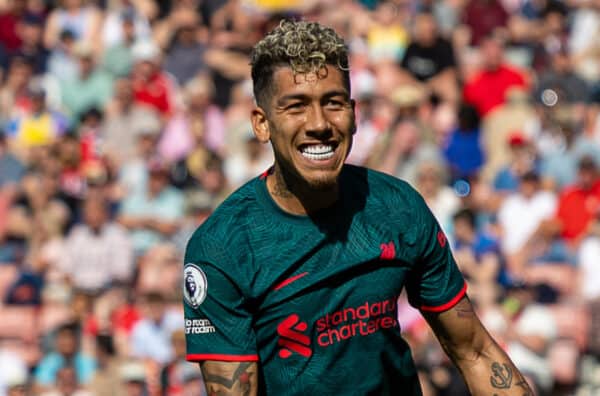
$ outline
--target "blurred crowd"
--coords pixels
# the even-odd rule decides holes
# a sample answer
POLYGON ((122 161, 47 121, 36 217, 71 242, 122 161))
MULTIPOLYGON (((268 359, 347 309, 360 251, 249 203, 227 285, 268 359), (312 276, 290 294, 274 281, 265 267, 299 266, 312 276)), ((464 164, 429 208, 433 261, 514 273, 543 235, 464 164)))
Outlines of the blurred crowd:
MULTIPOLYGON (((253 137, 248 117, 253 104, 248 55, 254 43, 283 18, 302 18, 330 25, 346 39, 350 49, 352 91, 357 102, 358 130, 349 160, 408 180, 424 197, 452 244, 457 262, 468 281, 470 296, 487 328, 508 352, 539 395, 600 395, 600 41, 600 1, 596 0, 109 0, 0 0, 0 395, 204 395, 199 367, 186 362, 181 301, 182 252, 191 233, 231 191, 272 165, 272 152, 253 137)), ((426 396, 467 395, 464 385, 417 312, 401 297, 398 314, 405 335, 411 344, 426 396)))

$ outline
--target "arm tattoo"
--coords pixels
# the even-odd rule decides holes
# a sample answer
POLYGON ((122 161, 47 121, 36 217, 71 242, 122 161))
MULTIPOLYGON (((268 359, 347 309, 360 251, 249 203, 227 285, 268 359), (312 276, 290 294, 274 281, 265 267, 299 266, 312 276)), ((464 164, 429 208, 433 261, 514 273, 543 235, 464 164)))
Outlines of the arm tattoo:
POLYGON ((463 305, 462 303, 457 305, 455 309, 456 313, 459 318, 472 318, 475 314, 473 307, 470 303, 464 304, 463 305))
POLYGON ((492 373, 490 380, 492 386, 497 389, 507 389, 511 387, 512 381, 512 371, 510 367, 506 364, 501 364, 497 362, 494 362, 491 367, 492 373))
POLYGON ((252 387, 252 383, 256 381, 256 363, 250 362, 240 362, 235 369, 225 370, 216 370, 208 365, 202 364, 203 377, 208 392, 208 396, 247 396, 251 394, 252 387), (230 373, 229 375, 224 373, 230 373))
MULTIPOLYGON (((494 389, 511 389, 513 378, 513 372, 509 364, 494 362, 491 366, 492 375, 490 377, 490 383, 494 389)), ((523 391, 522 396, 533 396, 533 393, 524 378, 520 376, 518 372, 516 372, 518 381, 514 383, 514 386, 519 388, 523 391)), ((498 394, 494 393, 493 396, 499 396, 498 394)))

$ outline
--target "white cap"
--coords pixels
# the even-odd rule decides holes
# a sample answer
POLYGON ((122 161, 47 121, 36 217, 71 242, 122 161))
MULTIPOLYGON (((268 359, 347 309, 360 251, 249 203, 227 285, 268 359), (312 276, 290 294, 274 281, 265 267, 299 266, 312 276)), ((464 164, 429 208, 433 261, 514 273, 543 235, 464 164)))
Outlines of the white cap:
POLYGON ((132 57, 134 62, 149 61, 156 61, 161 52, 160 48, 153 42, 149 40, 143 40, 135 43, 132 48, 132 57))

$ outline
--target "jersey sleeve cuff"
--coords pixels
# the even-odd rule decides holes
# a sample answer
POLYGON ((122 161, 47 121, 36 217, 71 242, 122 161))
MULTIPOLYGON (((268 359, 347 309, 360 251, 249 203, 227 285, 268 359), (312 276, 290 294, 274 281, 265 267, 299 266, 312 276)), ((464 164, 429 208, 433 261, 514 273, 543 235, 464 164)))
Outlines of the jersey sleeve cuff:
POLYGON ((186 360, 192 362, 197 362, 209 360, 231 362, 256 362, 260 360, 257 354, 245 355, 219 354, 186 354, 186 360))
POLYGON ((423 311, 432 312, 443 312, 448 310, 454 307, 465 295, 467 290, 467 286, 466 281, 463 286, 459 292, 451 299, 447 302, 441 305, 437 306, 433 306, 421 305, 419 309, 423 311))

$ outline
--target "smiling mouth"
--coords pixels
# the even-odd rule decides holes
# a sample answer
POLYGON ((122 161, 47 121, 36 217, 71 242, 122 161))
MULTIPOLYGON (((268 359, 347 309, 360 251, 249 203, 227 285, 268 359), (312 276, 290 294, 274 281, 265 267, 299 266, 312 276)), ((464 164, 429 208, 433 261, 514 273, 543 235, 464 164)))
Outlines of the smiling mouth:
POLYGON ((317 161, 324 161, 332 158, 338 145, 337 143, 320 143, 318 144, 310 144, 302 145, 299 150, 302 156, 310 160, 317 161))

